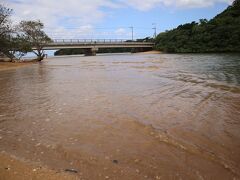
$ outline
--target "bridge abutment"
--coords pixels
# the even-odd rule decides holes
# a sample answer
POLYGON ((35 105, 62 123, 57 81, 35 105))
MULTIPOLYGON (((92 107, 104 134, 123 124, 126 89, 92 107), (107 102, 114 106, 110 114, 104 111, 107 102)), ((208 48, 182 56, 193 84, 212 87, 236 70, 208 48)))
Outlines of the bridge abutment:
POLYGON ((84 54, 86 55, 84 56, 96 56, 96 54, 98 50, 98 48, 96 47, 94 47, 90 49, 86 49, 84 54))

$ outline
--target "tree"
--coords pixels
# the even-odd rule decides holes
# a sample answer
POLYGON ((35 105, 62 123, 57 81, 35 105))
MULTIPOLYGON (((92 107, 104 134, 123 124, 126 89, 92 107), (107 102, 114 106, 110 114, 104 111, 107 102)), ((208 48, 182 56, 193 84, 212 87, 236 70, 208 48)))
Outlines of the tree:
POLYGON ((12 9, 10 9, 6 7, 1 4, 0 5, 0 37, 1 39, 5 37, 10 33, 12 32, 11 27, 11 23, 9 18, 12 13, 12 9))
POLYGON ((233 2, 233 6, 235 6, 236 8, 236 6, 240 7, 240 0, 236 0, 233 2))
POLYGON ((204 25, 209 22, 208 21, 207 19, 206 19, 201 19, 199 20, 200 24, 200 25, 204 25))
POLYGON ((9 42, 10 36, 12 32, 11 24, 10 20, 10 16, 12 12, 12 10, 6 7, 1 4, 0 5, 0 53, 6 56, 7 56, 8 52, 7 50, 10 44, 9 42))
POLYGON ((4 56, 9 58, 11 60, 9 61, 14 61, 16 59, 20 60, 19 59, 30 50, 30 46, 27 43, 26 39, 20 34, 18 32, 16 27, 12 26, 11 22, 10 17, 12 13, 12 9, 6 7, 0 4, 0 53, 4 56))
POLYGON ((8 51, 9 55, 8 57, 13 57, 11 58, 12 62, 14 60, 20 60, 27 52, 31 51, 31 47, 29 43, 23 35, 19 33, 15 33, 15 35, 11 37, 10 43, 8 51))
POLYGON ((43 48, 47 43, 52 42, 52 41, 43 30, 44 26, 42 22, 38 21, 21 21, 19 25, 19 30, 20 28, 21 33, 27 41, 31 47, 31 51, 35 54, 37 55, 37 60, 40 61, 44 59, 44 53, 43 48))

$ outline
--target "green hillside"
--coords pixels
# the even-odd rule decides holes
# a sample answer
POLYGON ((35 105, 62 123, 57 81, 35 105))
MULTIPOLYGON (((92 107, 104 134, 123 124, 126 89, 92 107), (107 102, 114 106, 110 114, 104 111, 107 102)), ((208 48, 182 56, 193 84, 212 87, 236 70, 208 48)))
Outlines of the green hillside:
POLYGON ((220 14, 215 17, 209 21, 202 19, 198 22, 194 22, 181 25, 176 28, 172 30, 161 33, 157 36, 156 41, 156 49, 161 51, 173 53, 208 52, 240 52, 240 0, 235 0, 233 4, 220 14))

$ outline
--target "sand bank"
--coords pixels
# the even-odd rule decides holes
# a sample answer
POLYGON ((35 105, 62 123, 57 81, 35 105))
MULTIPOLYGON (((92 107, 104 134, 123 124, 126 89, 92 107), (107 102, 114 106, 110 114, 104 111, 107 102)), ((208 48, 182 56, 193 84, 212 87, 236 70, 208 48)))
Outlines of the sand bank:
POLYGON ((149 51, 137 53, 138 54, 162 54, 162 52, 161 51, 151 50, 153 51, 149 51))

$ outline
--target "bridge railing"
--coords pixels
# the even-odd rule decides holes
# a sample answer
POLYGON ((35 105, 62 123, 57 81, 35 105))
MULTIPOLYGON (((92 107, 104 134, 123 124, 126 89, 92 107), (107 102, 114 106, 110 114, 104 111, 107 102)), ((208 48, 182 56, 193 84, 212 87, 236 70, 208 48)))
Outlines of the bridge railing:
POLYGON ((53 42, 56 43, 92 43, 99 42, 103 43, 108 42, 106 43, 113 42, 113 43, 120 42, 125 42, 129 40, 125 39, 53 39, 53 42))
POLYGON ((49 44, 90 44, 107 43, 109 44, 113 43, 111 44, 118 43, 151 43, 149 42, 144 42, 134 41, 127 39, 53 39, 53 42, 49 44))

